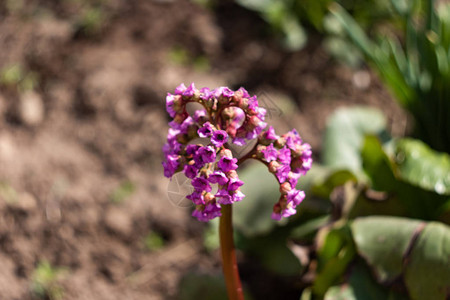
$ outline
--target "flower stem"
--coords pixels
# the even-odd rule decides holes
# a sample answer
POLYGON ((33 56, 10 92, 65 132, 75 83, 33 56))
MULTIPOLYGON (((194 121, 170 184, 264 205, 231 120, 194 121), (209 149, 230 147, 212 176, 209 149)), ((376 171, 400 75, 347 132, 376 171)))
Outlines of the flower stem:
POLYGON ((227 291, 229 300, 244 300, 237 264, 235 251, 233 238, 232 217, 232 204, 228 205, 222 205, 219 229, 221 250, 223 271, 226 283, 227 291))

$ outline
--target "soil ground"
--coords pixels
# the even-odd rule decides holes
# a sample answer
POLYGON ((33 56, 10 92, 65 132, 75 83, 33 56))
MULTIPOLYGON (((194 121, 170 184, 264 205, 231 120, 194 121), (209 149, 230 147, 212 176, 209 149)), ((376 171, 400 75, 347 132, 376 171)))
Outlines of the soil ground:
MULTIPOLYGON (((0 5, 0 68, 22 68, 21 75, 16 81, 3 78, 0 90, 0 263, 0 299, 32 299, 36 293, 36 267, 45 260, 56 268, 62 268, 57 281, 64 291, 63 299, 159 299, 176 298, 178 281, 188 271, 220 273, 218 253, 208 253, 201 242, 204 225, 191 218, 188 210, 176 206, 169 200, 167 190, 169 182, 162 174, 161 148, 166 138, 168 117, 165 112, 165 94, 181 83, 195 82, 197 87, 243 86, 283 113, 273 115, 274 122, 294 126, 313 147, 317 159, 326 118, 338 107, 357 104, 378 107, 386 113, 393 134, 402 134, 405 129, 405 117, 375 76, 366 70, 357 72, 334 62, 320 47, 320 39, 313 36, 307 49, 294 53, 287 52, 268 34, 264 23, 258 16, 227 1, 210 10, 188 1, 140 1, 136 0, 86 1, 23 1, 23 6, 14 7, 14 1, 3 1, 0 5), (144 241, 153 231, 163 237, 165 246, 159 250, 149 250, 144 241), (358 84, 360 77, 371 79, 365 84, 358 84)), ((243 280, 253 275, 246 271, 243 280)))

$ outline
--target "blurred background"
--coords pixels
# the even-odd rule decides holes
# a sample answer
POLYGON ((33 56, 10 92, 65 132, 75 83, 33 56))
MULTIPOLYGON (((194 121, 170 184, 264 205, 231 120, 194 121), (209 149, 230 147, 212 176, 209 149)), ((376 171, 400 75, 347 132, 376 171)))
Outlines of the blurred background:
POLYGON ((248 299, 448 299, 450 291, 450 6, 447 1, 263 0, 1 0, 0 5, 0 264, 0 299, 226 299, 219 256, 216 223, 202 224, 190 216, 191 205, 183 199, 190 183, 178 176, 171 181, 163 177, 161 148, 166 139, 169 117, 165 111, 165 95, 181 83, 195 82, 197 88, 225 86, 236 89, 242 86, 259 97, 260 105, 268 110, 267 121, 283 132, 295 127, 305 141, 312 145, 315 161, 313 168, 297 187, 306 190, 307 198, 290 221, 276 222, 270 219, 271 208, 278 199, 278 186, 263 165, 245 164, 240 172, 246 199, 235 206, 236 242, 241 275, 248 299))

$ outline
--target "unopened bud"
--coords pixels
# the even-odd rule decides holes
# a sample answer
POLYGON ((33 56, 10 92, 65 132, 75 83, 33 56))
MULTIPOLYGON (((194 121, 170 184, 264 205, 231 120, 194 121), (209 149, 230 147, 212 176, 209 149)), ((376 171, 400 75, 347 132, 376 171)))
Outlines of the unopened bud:
POLYGON ((230 137, 235 137, 236 135, 237 130, 235 126, 232 125, 234 124, 231 124, 226 127, 226 131, 230 137))
POLYGON ((286 139, 283 137, 281 137, 277 139, 274 144, 275 144, 275 147, 280 148, 284 147, 286 144, 286 139))
POLYGON ((175 122, 179 124, 180 124, 185 120, 187 116, 184 114, 176 114, 174 118, 174 122, 175 122))
POLYGON ((200 91, 196 90, 193 96, 192 95, 192 100, 196 102, 199 102, 200 100, 200 91))
POLYGON ((280 185, 280 193, 283 194, 287 194, 290 190, 291 192, 292 188, 289 182, 285 182, 280 185))
POLYGON ((239 105, 240 102, 242 98, 242 94, 243 95, 241 91, 236 91, 232 97, 231 99, 232 103, 235 103, 239 105))
POLYGON ((256 155, 258 158, 262 158, 264 156, 263 151, 267 150, 266 149, 266 146, 260 145, 258 145, 256 149, 256 155))
POLYGON ((215 196, 211 193, 207 192, 206 194, 205 192, 204 199, 207 204, 211 202, 215 199, 215 196))
POLYGON ((280 165, 278 162, 274 161, 273 161, 269 163, 269 172, 274 173, 276 173, 277 169, 281 166, 280 165))
POLYGON ((234 170, 230 170, 232 171, 227 172, 227 174, 226 174, 228 178, 237 178, 238 176, 237 172, 234 170))
POLYGON ((249 105, 248 100, 248 98, 241 98, 239 102, 238 103, 239 108, 240 108, 245 111, 245 109, 246 111, 249 105))
POLYGON ((257 116, 254 116, 250 117, 249 121, 249 125, 250 125, 254 128, 258 127, 260 125, 261 121, 257 116))
POLYGON ((232 158, 233 156, 231 150, 227 149, 222 149, 220 152, 220 156, 223 157, 227 157, 232 158))
POLYGON ((184 103, 182 97, 179 95, 175 95, 174 98, 173 107, 174 111, 179 113, 183 112, 184 108, 184 103))
POLYGON ((235 109, 234 111, 233 107, 228 107, 224 109, 223 108, 222 114, 222 118, 225 120, 230 120, 234 118, 235 114, 235 109))

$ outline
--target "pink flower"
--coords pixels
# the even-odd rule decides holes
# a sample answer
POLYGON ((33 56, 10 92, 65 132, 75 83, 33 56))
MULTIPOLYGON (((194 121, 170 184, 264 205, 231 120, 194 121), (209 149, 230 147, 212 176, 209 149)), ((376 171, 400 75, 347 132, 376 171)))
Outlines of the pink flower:
POLYGON ((228 138, 233 144, 243 146, 253 140, 257 141, 255 148, 240 159, 255 158, 263 162, 277 179, 280 185, 280 198, 273 208, 272 218, 277 220, 296 214, 296 207, 304 200, 305 192, 295 189, 298 179, 312 167, 312 154, 310 145, 303 142, 298 132, 294 129, 279 137, 271 126, 265 131, 267 125, 265 121, 266 110, 260 107, 256 96, 251 96, 244 88, 234 91, 225 86, 211 90, 207 88, 196 89, 193 82, 187 87, 182 83, 176 88, 174 94, 168 93, 166 99, 166 110, 171 118, 166 142, 163 147, 164 160, 162 163, 165 177, 171 178, 176 172, 183 172, 191 181, 193 192, 186 197, 196 206, 191 216, 205 222, 221 216, 221 205, 229 205, 242 200, 245 196, 239 188, 244 184, 237 175, 238 161, 229 148, 228 138), (190 114, 185 106, 191 102, 196 102, 204 107, 190 114), (217 185, 218 189, 216 193, 212 193, 213 185, 217 185), (197 137, 209 139, 207 141, 198 141, 197 137))
POLYGON ((225 131, 221 130, 217 130, 212 134, 211 141, 215 147, 220 147, 225 143, 226 143, 228 138, 228 134, 225 131))

